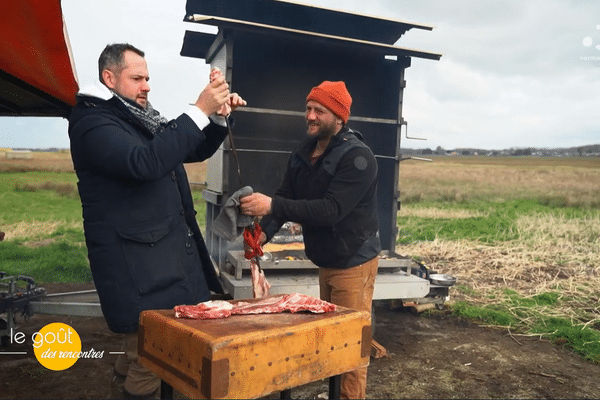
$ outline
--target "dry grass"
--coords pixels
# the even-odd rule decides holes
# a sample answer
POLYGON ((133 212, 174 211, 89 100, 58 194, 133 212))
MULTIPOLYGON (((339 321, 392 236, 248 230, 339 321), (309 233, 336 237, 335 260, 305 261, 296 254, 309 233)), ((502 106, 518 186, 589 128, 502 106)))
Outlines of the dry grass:
POLYGON ((58 172, 74 172, 73 166, 70 154, 68 151, 62 151, 58 152, 32 152, 32 159, 7 159, 0 156, 0 172, 22 172, 35 171, 58 172))
POLYGON ((410 208, 402 208, 400 212, 402 216, 422 218, 441 219, 460 219, 482 217, 486 216, 486 213, 472 210, 458 209, 453 209, 453 210, 434 208, 435 207, 419 208, 412 207, 410 208))
POLYGON ((419 242, 398 247, 397 252, 421 258, 431 269, 457 277, 458 289, 451 291, 454 299, 465 300, 473 304, 488 305, 504 301, 502 294, 506 289, 514 290, 525 299, 543 293, 557 291, 561 292, 561 307, 547 310, 548 315, 594 324, 600 321, 600 226, 600 215, 591 212, 589 217, 576 219, 550 215, 523 215, 516 222, 519 239, 494 246, 483 245, 475 242, 463 241, 436 240, 429 242, 419 242))
POLYGON ((54 191, 62 196, 78 196, 77 188, 74 184, 64 183, 59 183, 47 181, 40 183, 16 183, 14 190, 18 192, 35 192, 39 190, 47 190, 54 191))
MULTIPOLYGON (((415 204, 401 209, 402 215, 436 219, 468 218, 480 216, 469 210, 450 210, 437 208, 436 204, 447 202, 459 203, 472 200, 501 201, 519 198, 534 198, 550 204, 579 207, 588 210, 585 217, 574 218, 552 214, 520 215, 514 225, 518 239, 496 245, 487 245, 476 241, 436 239, 430 242, 423 241, 397 247, 397 252, 422 259, 432 270, 457 276, 457 285, 451 292, 452 300, 465 300, 474 305, 506 304, 507 291, 514 291, 523 298, 530 298, 543 293, 560 292, 560 307, 549 307, 543 311, 545 315, 569 319, 592 326, 600 327, 600 197, 600 158, 540 158, 434 157, 434 163, 409 162, 401 164, 400 183, 403 202, 415 204), (418 202, 426 202, 425 206, 417 206, 418 202)), ((514 311, 525 325, 537 319, 520 309, 514 311)))
MULTIPOLYGON (((36 171, 59 172, 74 172, 73 164, 71 158, 70 152, 66 150, 56 152, 32 152, 33 158, 20 160, 14 159, 10 159, 0 156, 0 172, 21 172, 36 171)), ((206 182, 206 162, 200 162, 202 163, 184 164, 190 183, 195 184, 202 184, 206 182)))
POLYGON ((402 163, 400 170, 401 200, 408 203, 431 199, 441 201, 455 201, 459 202, 476 198, 490 200, 505 200, 509 198, 521 197, 554 199, 566 205, 595 207, 600 206, 600 157, 556 158, 522 157, 434 157, 434 163, 427 163, 412 161, 402 163))
POLYGON ((60 228, 76 228, 81 230, 83 229, 81 221, 69 223, 53 220, 55 221, 23 221, 16 223, 3 225, 2 230, 6 233, 6 237, 12 240, 26 238, 34 240, 34 239, 48 236, 53 234, 60 228))

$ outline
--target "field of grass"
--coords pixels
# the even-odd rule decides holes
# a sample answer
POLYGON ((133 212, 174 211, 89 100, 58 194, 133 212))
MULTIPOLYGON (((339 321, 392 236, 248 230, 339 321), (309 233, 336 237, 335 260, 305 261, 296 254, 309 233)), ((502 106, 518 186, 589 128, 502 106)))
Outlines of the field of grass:
POLYGON ((404 162, 401 167, 402 208, 398 216, 399 231, 397 252, 420 259, 431 269, 457 277, 457 286, 451 290, 451 307, 457 313, 524 334, 544 335, 568 346, 594 362, 600 361, 600 158, 534 158, 438 157, 431 163, 404 162))
MULTIPOLYGON (((399 232, 396 252, 420 259, 431 269, 457 277, 457 285, 450 290, 451 300, 448 304, 455 313, 521 334, 545 336, 568 346, 594 362, 600 361, 600 158, 540 158, 434 157, 432 163, 405 161, 400 168, 401 209, 398 215, 399 232)), ((38 282, 91 282, 81 222, 81 207, 76 190, 76 180, 68 153, 36 154, 33 160, 0 160, 0 230, 6 232, 6 240, 0 244, 0 271, 31 276, 38 282)), ((187 167, 191 182, 201 183, 206 180, 205 164, 187 167)), ((201 185, 193 185, 199 223, 203 227, 205 206, 200 193, 201 185)))
POLYGON ((81 206, 76 187, 76 179, 68 153, 34 153, 34 158, 30 160, 0 160, 0 201, 3 205, 0 209, 0 231, 5 232, 5 240, 0 245, 0 270, 11 275, 26 275, 35 278, 37 282, 91 282, 91 275, 87 261, 87 256, 82 229, 81 206))
MULTIPOLYGON (((11 160, 0 157, 0 231, 5 232, 5 239, 0 245, 0 270, 10 275, 24 275, 32 277, 40 284, 58 282, 64 283, 91 282, 92 278, 88 263, 83 230, 81 205, 76 186, 77 178, 68 152, 44 153, 33 152, 33 159, 11 160)), ((200 225, 204 225, 205 205, 201 197, 206 168, 204 164, 197 164, 188 167, 190 182, 200 183, 192 185, 200 225)))
POLYGON ((432 201, 445 203, 450 202, 457 203, 468 202, 478 199, 486 201, 497 201, 524 198, 535 199, 545 204, 554 205, 598 208, 600 204, 600 157, 554 158, 530 157, 481 157, 433 157, 433 162, 406 161, 401 164, 400 170, 402 197, 404 204, 432 201))

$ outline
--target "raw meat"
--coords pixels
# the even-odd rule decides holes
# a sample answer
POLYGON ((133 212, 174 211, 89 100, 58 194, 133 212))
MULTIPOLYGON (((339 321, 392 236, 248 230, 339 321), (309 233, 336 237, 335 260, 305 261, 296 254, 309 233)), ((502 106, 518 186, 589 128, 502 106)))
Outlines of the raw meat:
MULTIPOLYGON (((209 82, 212 83, 214 80, 223 75, 219 68, 216 67, 211 70, 209 78, 209 82)), ((217 113, 220 115, 225 115, 225 114, 227 110, 225 103, 219 110, 217 113)))
POLYGON ((244 257, 250 261, 251 277, 254 298, 262 298, 270 296, 269 290, 271 286, 267 280, 264 273, 258 263, 258 257, 262 257, 264 253, 261 244, 260 238, 262 233, 262 229, 255 219, 251 226, 246 227, 243 233, 244 243, 244 257))
POLYGON ((222 75, 222 73, 218 67, 216 67, 212 69, 210 73, 209 82, 211 82, 211 83, 218 77, 222 75))
POLYGON ((313 297, 297 293, 282 295, 272 296, 253 302, 242 302, 233 303, 226 301, 209 301, 193 306, 176 306, 174 309, 176 318, 201 319, 211 319, 226 318, 232 315, 255 314, 280 313, 287 311, 293 313, 304 311, 308 311, 314 313, 322 313, 331 312, 336 310, 336 305, 313 297))
POLYGON ((251 276, 253 292, 253 298, 264 298, 269 296, 269 291, 271 286, 264 275, 264 271, 260 270, 257 263, 254 258, 250 260, 251 272, 251 276))
POLYGON ((205 319, 213 319, 229 317, 233 308, 232 304, 226 301, 218 300, 213 301, 209 301, 198 304, 194 306, 177 306, 174 309, 176 318, 205 319))

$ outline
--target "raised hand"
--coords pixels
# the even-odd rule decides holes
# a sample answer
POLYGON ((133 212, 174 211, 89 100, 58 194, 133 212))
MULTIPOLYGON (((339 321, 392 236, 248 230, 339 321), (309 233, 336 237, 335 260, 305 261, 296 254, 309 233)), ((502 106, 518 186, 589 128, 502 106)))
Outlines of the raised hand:
POLYGON ((199 96, 195 104, 199 108, 203 111, 205 115, 209 116, 223 108, 225 104, 229 102, 230 97, 229 86, 221 72, 216 69, 211 72, 211 81, 204 89, 199 96))
MULTIPOLYGON (((218 115, 225 116, 229 115, 233 111, 238 107, 247 105, 247 102, 236 93, 230 93, 227 101, 217 112, 218 115)), ((210 75, 210 83, 219 78, 224 77, 222 72, 217 68, 212 68, 210 75)))

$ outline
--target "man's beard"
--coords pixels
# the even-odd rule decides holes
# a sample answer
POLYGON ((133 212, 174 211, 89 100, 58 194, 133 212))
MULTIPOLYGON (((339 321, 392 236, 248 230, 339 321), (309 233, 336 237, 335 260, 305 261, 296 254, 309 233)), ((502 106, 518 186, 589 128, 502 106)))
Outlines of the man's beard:
POLYGON ((310 128, 311 125, 315 125, 319 127, 319 130, 314 134, 312 134, 307 128, 307 135, 310 137, 314 137, 318 140, 326 139, 330 138, 335 134, 335 130, 336 126, 335 123, 330 125, 325 125, 321 123, 316 123, 318 124, 313 123, 309 123, 307 124, 310 128))

